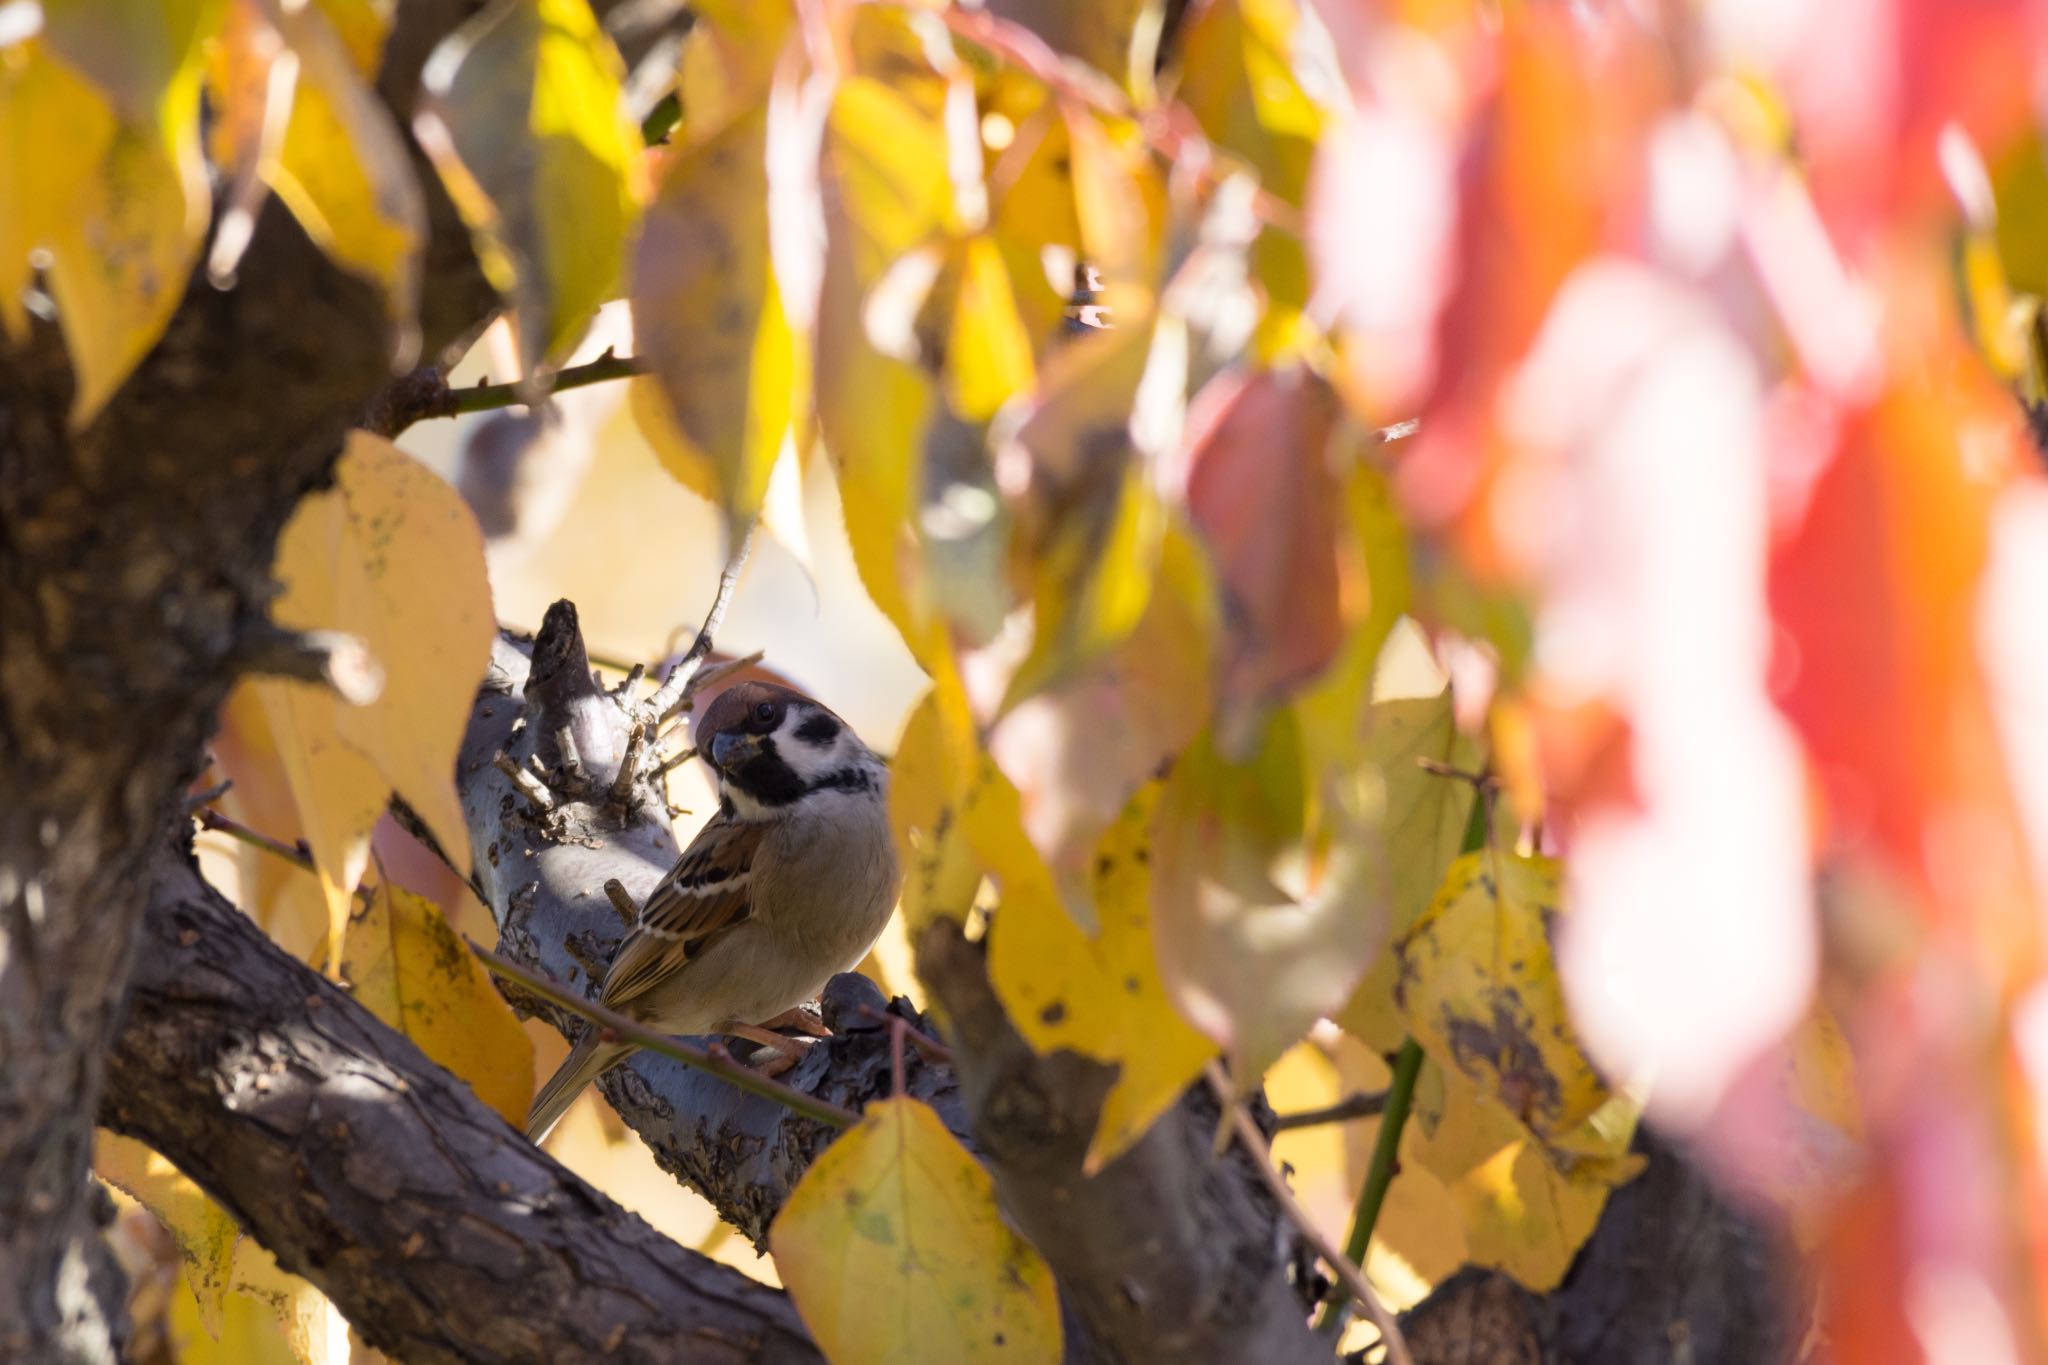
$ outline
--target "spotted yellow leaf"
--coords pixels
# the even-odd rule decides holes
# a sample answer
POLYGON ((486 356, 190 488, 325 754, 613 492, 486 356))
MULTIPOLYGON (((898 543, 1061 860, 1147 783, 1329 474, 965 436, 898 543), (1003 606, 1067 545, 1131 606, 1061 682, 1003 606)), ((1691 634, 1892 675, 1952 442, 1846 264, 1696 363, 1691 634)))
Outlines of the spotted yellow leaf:
POLYGON ((436 905, 385 880, 351 917, 342 946, 342 977, 351 995, 374 1015, 412 1040, 430 1059, 470 1084, 484 1102, 511 1122, 523 1121, 533 1090, 532 1046, 520 1022, 436 905))
POLYGON ((1051 1272, 1037 1252, 1002 1221, 990 1178, 926 1105, 900 1098, 870 1103, 861 1123, 838 1138, 813 1163, 771 1227, 770 1244, 778 1270, 808 1328, 834 1365, 1051 1365, 1061 1359, 1062 1330, 1051 1272))

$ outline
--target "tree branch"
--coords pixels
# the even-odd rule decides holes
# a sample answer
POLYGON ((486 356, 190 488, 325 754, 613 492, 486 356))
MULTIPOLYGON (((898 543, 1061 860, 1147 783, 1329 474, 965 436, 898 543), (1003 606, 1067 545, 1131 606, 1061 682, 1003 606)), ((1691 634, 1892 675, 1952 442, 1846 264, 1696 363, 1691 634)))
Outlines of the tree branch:
POLYGON ((218 1199, 285 1267, 321 1287, 368 1342, 413 1365, 460 1361, 781 1363, 811 1365, 821 1360, 784 1295, 668 1241, 538 1151, 468 1090, 321 977, 291 959, 201 880, 182 849, 159 857, 128 1017, 112 1056, 102 1122, 159 1150, 218 1199))

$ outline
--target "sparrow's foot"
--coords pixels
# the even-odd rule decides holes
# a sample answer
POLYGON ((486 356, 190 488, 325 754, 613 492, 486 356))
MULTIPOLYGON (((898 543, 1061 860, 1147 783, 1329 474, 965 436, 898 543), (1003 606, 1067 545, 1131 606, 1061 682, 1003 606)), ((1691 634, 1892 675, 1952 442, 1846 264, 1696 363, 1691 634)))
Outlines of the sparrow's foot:
POLYGON ((832 1033, 819 1016, 802 1006, 797 1006, 761 1023, 759 1027, 770 1030, 791 1029, 814 1038, 830 1038, 832 1033))
POLYGON ((748 1063, 753 1069, 771 1079, 791 1069, 810 1047, 815 1044, 815 1040, 790 1038, 765 1027, 728 1020, 717 1026, 715 1032, 748 1040, 768 1050, 766 1055, 748 1063))

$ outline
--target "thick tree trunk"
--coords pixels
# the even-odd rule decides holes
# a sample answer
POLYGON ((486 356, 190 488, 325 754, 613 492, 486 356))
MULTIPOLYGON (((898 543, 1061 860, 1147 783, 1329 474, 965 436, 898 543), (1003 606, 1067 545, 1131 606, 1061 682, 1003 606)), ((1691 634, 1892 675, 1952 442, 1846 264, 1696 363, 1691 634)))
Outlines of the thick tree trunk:
MULTIPOLYGON (((38 322, 29 341, 0 357, 0 830, 0 1360, 111 1360, 123 1331, 118 1276, 103 1274, 88 1169, 92 1121, 142 908, 150 852, 174 822, 227 684, 275 642, 264 621, 274 540, 298 498, 329 466, 349 422, 389 377, 383 304, 370 288, 334 268, 273 204, 229 293, 195 282, 160 342, 106 410, 83 433, 67 430, 72 377, 56 327, 38 322)), ((477 324, 493 306, 444 197, 438 195, 422 326, 430 348, 477 324)), ((401 9, 387 66, 388 89, 412 90, 424 51, 467 12, 460 0, 414 0, 401 9)))

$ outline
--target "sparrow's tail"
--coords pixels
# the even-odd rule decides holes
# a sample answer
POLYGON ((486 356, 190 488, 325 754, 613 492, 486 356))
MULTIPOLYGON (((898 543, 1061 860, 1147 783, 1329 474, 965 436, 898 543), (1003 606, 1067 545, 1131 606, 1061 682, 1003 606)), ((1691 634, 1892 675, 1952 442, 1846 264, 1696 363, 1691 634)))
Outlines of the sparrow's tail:
POLYGON ((599 1030, 592 1027, 573 1048, 553 1075, 542 1087, 533 1100, 526 1123, 526 1135, 536 1144, 542 1142, 586 1085, 622 1060, 633 1049, 631 1044, 613 1041, 599 1041, 599 1030))

